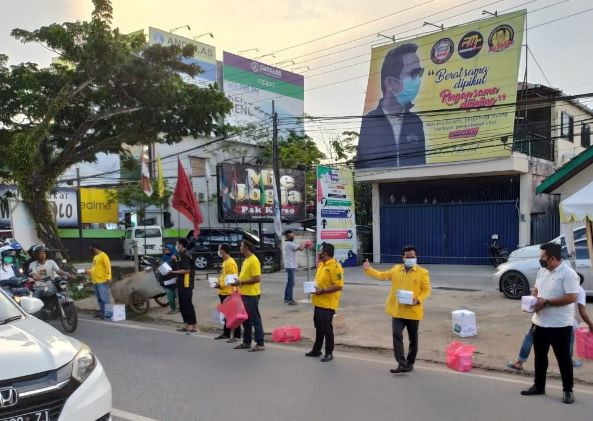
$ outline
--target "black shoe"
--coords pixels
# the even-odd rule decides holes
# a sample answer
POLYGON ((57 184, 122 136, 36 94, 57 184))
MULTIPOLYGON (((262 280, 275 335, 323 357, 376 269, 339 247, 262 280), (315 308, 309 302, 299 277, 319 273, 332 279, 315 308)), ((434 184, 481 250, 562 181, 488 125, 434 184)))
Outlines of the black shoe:
POLYGON ((319 360, 322 362, 328 362, 332 360, 333 360, 333 355, 331 354, 327 354, 323 356, 324 357, 319 360))
POLYGON ((224 335, 225 334, 222 334, 218 336, 213 339, 216 340, 229 339, 229 337, 224 335))
POLYGON ((286 303, 291 306, 293 306, 297 305, 297 302, 293 300, 289 301, 286 303))
POLYGON ((565 391, 564 393, 563 391, 563 403, 568 404, 572 404, 574 401, 574 396, 573 392, 569 392, 565 391))
POLYGON ((104 316, 100 314, 96 314, 92 317, 95 319, 103 319, 104 317, 104 316))
POLYGON ((521 391, 521 395, 526 396, 543 395, 545 394, 545 390, 542 390, 536 387, 537 386, 533 386, 529 388, 529 389, 521 391))
POLYGON ((392 369, 389 371, 393 374, 397 374, 404 373, 408 372, 408 368, 400 365, 396 369, 392 369))
POLYGON ((414 368, 413 364, 408 364, 405 368, 405 372, 411 372, 415 369, 414 368))
POLYGON ((306 352, 305 356, 310 357, 318 357, 322 356, 322 353, 320 352, 311 351, 307 353, 306 352))

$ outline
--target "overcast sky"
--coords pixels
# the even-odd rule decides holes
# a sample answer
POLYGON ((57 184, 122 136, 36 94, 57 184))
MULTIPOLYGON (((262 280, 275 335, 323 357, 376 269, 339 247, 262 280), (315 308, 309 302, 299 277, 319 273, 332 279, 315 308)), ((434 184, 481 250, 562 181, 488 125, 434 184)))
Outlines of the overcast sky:
MULTIPOLYGON (((362 111, 371 45, 381 41, 375 34, 381 32, 387 35, 410 36, 429 30, 421 27, 424 20, 449 26, 481 18, 483 9, 502 12, 524 8, 528 9, 527 28, 554 21, 528 31, 527 42, 552 85, 570 93, 583 93, 593 91, 593 46, 593 10, 561 21, 560 18, 593 8, 592 0, 413 0, 228 0, 211 1, 199 0, 114 0, 114 25, 127 32, 152 26, 166 30, 189 23, 191 30, 181 29, 177 34, 191 37, 206 32, 214 32, 214 40, 205 37, 200 40, 216 45, 219 60, 223 50, 234 52, 257 47, 261 55, 305 42, 358 25, 358 28, 277 53, 276 58, 268 57, 261 60, 270 64, 293 59, 297 64, 285 67, 309 66, 311 71, 296 70, 306 76, 305 113, 312 115, 360 115, 362 111), (340 47, 335 46, 361 38, 340 47), (363 24, 376 18, 374 23, 363 24), (441 11, 437 16, 428 16, 441 11), (556 4, 543 10, 536 10, 556 4)), ((91 0, 0 0, 0 53, 8 54, 11 62, 32 61, 45 65, 49 63, 52 54, 37 45, 23 45, 10 38, 10 30, 16 27, 32 29, 48 23, 88 19, 92 8, 91 0)), ((547 84, 531 57, 529 63, 529 81, 547 84)), ((322 129, 310 126, 312 136, 331 136, 334 130, 343 129, 325 125, 322 129)))

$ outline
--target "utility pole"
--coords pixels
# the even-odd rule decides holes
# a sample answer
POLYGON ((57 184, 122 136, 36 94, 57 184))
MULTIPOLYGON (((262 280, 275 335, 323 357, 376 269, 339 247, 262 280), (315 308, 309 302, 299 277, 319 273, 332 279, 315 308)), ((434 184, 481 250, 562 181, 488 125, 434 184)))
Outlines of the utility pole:
POLYGON ((78 166, 76 169, 77 197, 77 205, 78 221, 79 239, 82 240, 82 229, 83 231, 81 208, 81 186, 80 173, 80 169, 78 166))
MULTIPOLYGON (((280 161, 278 139, 278 116, 275 110, 275 102, 276 101, 272 100, 272 117, 273 121, 272 144, 272 153, 274 178, 277 196, 278 198, 278 205, 281 213, 281 199, 280 176, 280 161)), ((282 267, 283 254, 282 251, 282 239, 276 234, 276 245, 280 253, 280 267, 282 267)))

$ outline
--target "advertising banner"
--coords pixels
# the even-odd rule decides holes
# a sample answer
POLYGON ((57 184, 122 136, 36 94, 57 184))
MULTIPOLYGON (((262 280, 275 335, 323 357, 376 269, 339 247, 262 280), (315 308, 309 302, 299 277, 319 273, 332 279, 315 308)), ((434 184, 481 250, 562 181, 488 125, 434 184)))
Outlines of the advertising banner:
MULTIPOLYGON (((272 169, 256 166, 237 164, 222 164, 217 167, 219 218, 220 222, 274 222, 274 217, 274 173, 272 169)), ((292 169, 280 169, 280 188, 281 192, 280 203, 282 221, 291 222, 302 220, 306 218, 305 203, 305 175, 304 171, 292 169)))
POLYGON ((317 248, 323 243, 332 243, 335 248, 335 258, 344 266, 355 266, 357 262, 357 241, 355 216, 353 175, 350 169, 337 169, 329 167, 317 166, 317 248))
POLYGON ((492 18, 469 23, 413 39, 374 48, 372 52, 368 84, 357 154, 356 168, 397 167, 510 156, 513 136, 518 70, 524 29, 525 11, 519 11, 492 18))
POLYGON ((116 223, 119 221, 118 214, 118 202, 113 200, 114 195, 112 194, 110 190, 89 188, 81 188, 80 193, 81 196, 80 201, 82 223, 116 223))
POLYGON ((300 75, 253 60, 226 52, 223 52, 223 69, 224 91, 226 96, 233 103, 233 107, 225 122, 230 125, 242 128, 260 124, 263 121, 269 121, 272 116, 272 99, 275 103, 275 111, 282 119, 288 119, 282 128, 302 133, 303 129, 302 121, 291 120, 291 116, 299 119, 304 116, 304 77, 300 75))
MULTIPOLYGON (((63 228, 73 228, 78 227, 77 194, 75 188, 59 188, 48 195, 48 199, 52 207, 58 227, 63 228)), ((20 196, 16 186, 10 185, 0 186, 0 229, 11 229, 11 207, 8 199, 14 199, 19 200, 20 196)))
POLYGON ((149 27, 149 45, 159 44, 165 46, 176 45, 180 47, 190 44, 196 46, 196 50, 193 58, 184 58, 183 62, 189 64, 194 64, 199 66, 204 72, 192 78, 187 75, 181 75, 185 82, 193 84, 202 87, 207 87, 217 81, 216 51, 214 46, 206 44, 175 34, 151 27, 149 27))

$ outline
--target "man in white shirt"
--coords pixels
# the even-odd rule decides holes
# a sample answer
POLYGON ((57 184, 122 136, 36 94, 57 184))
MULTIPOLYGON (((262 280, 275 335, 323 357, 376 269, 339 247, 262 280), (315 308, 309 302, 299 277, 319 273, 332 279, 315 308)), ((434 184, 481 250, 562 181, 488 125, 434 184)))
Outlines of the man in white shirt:
POLYGON ((29 265, 29 275, 39 282, 45 278, 49 278, 54 281, 57 276, 69 277, 72 276, 66 272, 61 270, 55 261, 47 258, 47 252, 44 247, 40 247, 37 252, 37 260, 33 262, 29 265))
POLYGON ((284 264, 287 274, 287 282, 284 295, 284 303, 290 305, 295 305, 297 304, 293 297, 293 293, 295 281, 295 273, 297 266, 297 260, 296 255, 297 251, 302 251, 305 247, 294 242, 294 232, 288 229, 285 233, 284 258, 284 264))
POLYGON ((579 278, 576 272, 567 264, 562 261, 560 245, 552 243, 541 245, 540 258, 540 264, 542 268, 538 273, 536 283, 532 294, 538 298, 532 321, 535 326, 533 334, 534 342, 535 366, 535 374, 534 385, 520 393, 525 396, 540 395, 545 394, 546 374, 548 366, 548 353, 551 346, 557 359, 562 379, 563 389, 563 402, 569 404, 574 402, 573 387, 573 367, 571 353, 571 347, 574 313, 574 304, 577 300, 579 289, 579 278))

